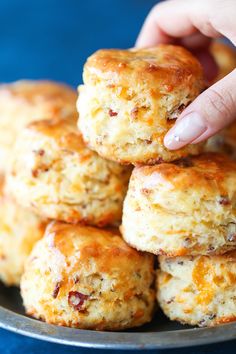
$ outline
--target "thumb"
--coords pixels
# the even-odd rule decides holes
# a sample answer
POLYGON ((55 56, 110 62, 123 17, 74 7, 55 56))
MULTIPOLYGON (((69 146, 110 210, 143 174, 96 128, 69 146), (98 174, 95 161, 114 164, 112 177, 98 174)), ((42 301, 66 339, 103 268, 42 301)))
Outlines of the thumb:
POLYGON ((165 136, 164 143, 167 148, 171 150, 179 149, 187 144, 200 142, 208 138, 213 135, 236 119, 236 69, 228 75, 209 88, 196 98, 183 112, 177 120, 175 124, 165 136))

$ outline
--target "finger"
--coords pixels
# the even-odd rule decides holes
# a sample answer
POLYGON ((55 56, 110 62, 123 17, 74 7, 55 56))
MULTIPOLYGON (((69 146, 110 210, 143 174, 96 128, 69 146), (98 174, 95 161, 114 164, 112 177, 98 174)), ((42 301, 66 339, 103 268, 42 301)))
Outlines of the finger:
POLYGON ((205 91, 192 102, 184 111, 178 119, 176 123, 166 135, 164 141, 166 147, 171 150, 177 149, 191 143, 198 143, 208 138, 213 135, 236 119, 236 92, 235 88, 236 84, 236 68, 235 70, 205 91))
POLYGON ((166 44, 173 43, 172 37, 170 36, 162 30, 160 26, 157 25, 156 20, 154 20, 155 15, 154 14, 155 10, 155 6, 146 19, 143 25, 139 35, 136 41, 135 46, 139 48, 152 47, 162 43, 162 44, 166 44))
POLYGON ((178 39, 178 44, 179 44, 192 51, 196 50, 207 49, 210 45, 212 41, 211 38, 207 37, 201 33, 199 32, 197 32, 185 37, 180 39, 178 39))
POLYGON ((225 6, 222 6, 222 1, 214 0, 200 0, 196 1, 180 0, 170 0, 155 6, 148 16, 139 35, 136 45, 140 47, 154 46, 160 43, 168 43, 172 41, 172 38, 179 38, 189 36, 199 31, 206 36, 213 38, 219 37, 221 35, 227 35, 232 42, 236 41, 236 31, 234 23, 234 15, 236 8, 236 4, 234 0, 225 0, 225 6))

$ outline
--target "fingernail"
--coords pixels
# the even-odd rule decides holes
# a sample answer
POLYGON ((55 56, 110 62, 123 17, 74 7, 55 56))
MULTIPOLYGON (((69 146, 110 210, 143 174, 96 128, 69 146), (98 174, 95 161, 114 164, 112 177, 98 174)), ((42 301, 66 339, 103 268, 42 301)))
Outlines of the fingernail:
POLYGON ((205 122, 199 114, 195 112, 191 112, 176 122, 175 126, 165 135, 164 142, 165 146, 169 149, 177 149, 193 141, 203 134, 207 129, 205 122))

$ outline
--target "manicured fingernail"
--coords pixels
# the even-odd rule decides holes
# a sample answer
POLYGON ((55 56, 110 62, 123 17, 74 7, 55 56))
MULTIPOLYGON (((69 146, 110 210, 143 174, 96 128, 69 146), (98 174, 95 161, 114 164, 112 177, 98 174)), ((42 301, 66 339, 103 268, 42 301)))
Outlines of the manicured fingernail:
POLYGON ((176 122, 175 126, 165 135, 164 142, 165 146, 169 149, 177 149, 193 141, 203 134, 207 129, 205 122, 199 114, 195 112, 191 112, 176 122))

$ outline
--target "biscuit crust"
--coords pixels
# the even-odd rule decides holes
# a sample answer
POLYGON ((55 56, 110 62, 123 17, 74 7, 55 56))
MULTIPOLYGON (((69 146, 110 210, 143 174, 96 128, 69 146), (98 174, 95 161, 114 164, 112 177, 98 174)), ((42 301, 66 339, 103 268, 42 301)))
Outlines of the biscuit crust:
POLYGON ((8 286, 19 286, 20 281, 24 268, 24 264, 34 245, 43 235, 47 222, 30 211, 21 207, 8 195, 4 191, 4 180, 2 176, 0 178, 0 216, 1 214, 0 223, 0 278, 3 283, 8 286))
POLYGON ((234 47, 219 41, 213 41, 210 47, 210 51, 214 58, 219 68, 218 74, 214 81, 215 82, 216 82, 221 79, 225 76, 227 75, 236 68, 236 51, 234 47))
POLYGON ((125 243, 117 231, 107 231, 90 227, 53 222, 47 229, 45 237, 37 243, 26 265, 26 269, 21 282, 21 291, 27 313, 32 316, 42 319, 48 323, 85 329, 106 330, 121 330, 127 328, 139 326, 151 320, 154 308, 155 292, 153 288, 154 274, 154 259, 152 255, 137 252, 125 243))
POLYGON ((208 153, 195 157, 184 159, 172 164, 168 163, 152 166, 136 167, 133 171, 123 209, 122 232, 124 239, 131 245, 142 251, 147 251, 159 255, 175 256, 207 254, 221 254, 236 247, 236 211, 235 207, 236 187, 236 163, 223 154, 208 153))
POLYGON ((236 321, 236 303, 235 299, 236 289, 236 252, 232 251, 228 253, 220 256, 205 256, 187 257, 167 258, 163 256, 159 257, 161 269, 157 276, 157 298, 162 309, 171 320, 177 320, 185 324, 196 325, 201 327, 206 326, 210 327, 219 324, 236 321))
POLYGON ((38 81, 22 80, 9 84, 4 84, 0 85, 0 141, 0 151, 1 171, 5 172, 8 167, 8 163, 12 155, 13 146, 18 135, 25 125, 33 121, 44 119, 64 118, 70 115, 77 116, 76 109, 76 104, 77 94, 73 89, 66 85, 48 81, 38 81))
POLYGON ((215 152, 224 153, 228 155, 231 159, 236 160, 236 123, 233 123, 221 131, 217 134, 208 139, 207 143, 204 149, 207 152, 215 152))
POLYGON ((123 200, 125 196, 131 171, 129 167, 120 166, 116 163, 102 159, 99 155, 86 147, 76 125, 76 120, 73 116, 62 120, 47 120, 34 122, 24 129, 20 135, 15 147, 15 153, 8 179, 8 191, 13 194, 20 204, 31 209, 39 215, 54 219, 72 223, 80 222, 99 226, 117 223, 121 218, 123 200))
POLYGON ((77 106, 80 116, 78 125, 87 144, 103 157, 126 164, 154 164, 158 162, 175 160, 190 154, 194 155, 199 153, 202 149, 202 144, 188 146, 176 151, 171 151, 165 148, 163 141, 165 135, 172 126, 182 111, 204 88, 203 72, 199 62, 185 49, 177 46, 167 45, 159 45, 158 47, 146 49, 118 50, 101 50, 92 55, 86 62, 83 75, 84 85, 79 87, 79 95, 77 106))

